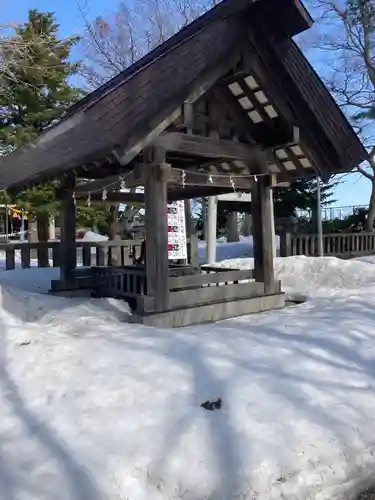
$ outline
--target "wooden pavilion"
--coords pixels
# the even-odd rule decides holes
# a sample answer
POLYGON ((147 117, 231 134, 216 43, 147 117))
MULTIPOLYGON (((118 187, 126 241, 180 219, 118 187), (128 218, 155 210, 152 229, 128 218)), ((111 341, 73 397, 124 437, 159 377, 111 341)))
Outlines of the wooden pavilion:
POLYGON ((327 180, 332 174, 350 171, 366 158, 366 151, 337 105, 292 38, 312 26, 312 20, 300 0, 223 0, 214 8, 71 108, 64 119, 30 144, 1 159, 0 164, 0 187, 15 191, 55 179, 60 182, 61 212, 61 278, 57 288, 67 290, 87 287, 100 295, 110 295, 134 300, 135 319, 146 324, 178 326, 281 307, 286 303, 279 284, 275 279, 271 239, 272 231, 272 186, 303 177, 319 176, 327 180), (167 251, 167 226, 166 207, 168 201, 230 193, 237 189, 252 194, 255 271, 222 271, 195 269, 182 272, 169 266, 167 251), (75 223, 75 199, 80 196, 93 201, 104 198, 109 202, 145 202, 147 258, 145 268, 131 267, 93 268, 83 274, 76 270, 75 223), (144 193, 121 193, 125 181, 127 187, 144 186, 144 193))

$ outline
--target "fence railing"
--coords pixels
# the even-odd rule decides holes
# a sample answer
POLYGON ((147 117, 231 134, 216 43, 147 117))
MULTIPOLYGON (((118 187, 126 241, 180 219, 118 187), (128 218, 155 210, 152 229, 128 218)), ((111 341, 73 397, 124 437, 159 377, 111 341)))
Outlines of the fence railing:
MULTIPOLYGON (((323 251, 325 256, 335 256, 345 258, 373 254, 375 254, 375 233, 370 233, 362 232, 360 233, 335 233, 323 235, 323 251)), ((298 234, 284 233, 280 235, 280 255, 284 257, 297 255, 318 256, 318 235, 314 234, 298 234)))
MULTIPOLYGON (((123 240, 119 241, 83 242, 76 242, 76 261, 77 265, 86 266, 99 266, 116 265, 121 266, 130 265, 133 261, 134 256, 141 244, 140 240, 123 240)), ((23 268, 38 267, 59 267, 60 263, 60 241, 50 241, 52 242, 22 243, 12 243, 0 244, 0 253, 5 252, 5 266, 7 270, 12 270, 19 266, 23 268)))

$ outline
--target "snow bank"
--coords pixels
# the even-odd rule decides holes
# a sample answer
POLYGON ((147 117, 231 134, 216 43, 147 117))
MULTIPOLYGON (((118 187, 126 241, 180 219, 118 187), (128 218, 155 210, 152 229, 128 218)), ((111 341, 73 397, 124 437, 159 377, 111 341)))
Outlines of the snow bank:
MULTIPOLYGON (((54 270, 9 271, 1 273, 0 347, 0 431, 2 450, 0 464, 0 496, 6 500, 215 500, 309 500, 353 500, 360 490, 374 484, 375 456, 375 299, 374 266, 370 263, 329 259, 290 258, 276 262, 278 273, 291 286, 305 288, 312 299, 302 306, 180 330, 150 329, 127 323, 128 311, 122 302, 105 300, 65 299, 33 293, 27 290, 43 289, 45 280, 54 270), (200 407, 201 402, 223 398, 222 410, 208 413, 200 407)), ((252 263, 247 259, 224 264, 248 266, 252 263)))
MULTIPOLYGON (((363 287, 375 284, 375 266, 371 266, 368 262, 363 262, 357 259, 347 260, 341 260, 333 257, 315 258, 311 258, 303 256, 298 257, 280 258, 276 259, 276 263, 275 267, 277 279, 281 280, 283 290, 286 291, 289 297, 294 300, 304 300, 315 297, 325 297, 335 295, 343 295, 347 296, 352 294, 363 293, 363 287)), ((250 269, 254 267, 254 263, 253 259, 243 258, 224 261, 217 264, 220 267, 224 267, 244 269, 250 269)))
POLYGON ((84 235, 79 241, 86 242, 93 242, 108 241, 109 238, 108 237, 92 231, 87 231, 84 235))

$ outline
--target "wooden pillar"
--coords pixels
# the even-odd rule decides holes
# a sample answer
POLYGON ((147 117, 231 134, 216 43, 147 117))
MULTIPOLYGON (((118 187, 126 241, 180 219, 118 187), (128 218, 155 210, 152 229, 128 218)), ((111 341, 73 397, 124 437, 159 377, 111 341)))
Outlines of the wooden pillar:
POLYGON ((317 190, 317 204, 316 209, 317 213, 316 214, 318 242, 318 256, 323 258, 324 254, 323 233, 322 217, 321 194, 321 188, 320 179, 318 176, 316 180, 317 190))
POLYGON ((75 175, 71 174, 66 180, 62 188, 61 211, 61 219, 60 256, 60 278, 63 283, 63 288, 74 288, 74 279, 73 272, 76 267, 76 206, 74 192, 76 182, 75 175))
POLYGON ((155 165, 156 157, 154 157, 154 163, 144 165, 146 178, 144 187, 145 203, 146 245, 146 265, 147 295, 154 297, 156 311, 168 310, 170 305, 169 282, 168 241, 167 208, 167 182, 171 172, 171 166, 161 162, 155 165))
POLYGON ((272 241, 273 255, 274 261, 276 260, 277 256, 277 249, 276 234, 275 225, 274 208, 273 189, 271 189, 270 202, 271 221, 272 233, 272 241))
POLYGON ((252 212, 253 234, 254 259, 255 271, 255 280, 264 283, 265 293, 273 293, 275 290, 274 259, 273 250, 274 246, 272 240, 274 236, 272 206, 272 197, 271 176, 262 176, 253 184, 252 195, 252 212))

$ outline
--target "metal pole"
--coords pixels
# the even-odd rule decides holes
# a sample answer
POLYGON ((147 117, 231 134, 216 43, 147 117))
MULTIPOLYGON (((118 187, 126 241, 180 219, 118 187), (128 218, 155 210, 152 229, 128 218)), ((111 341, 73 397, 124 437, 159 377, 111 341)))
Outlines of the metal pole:
POLYGON ((207 218, 207 246, 206 259, 208 264, 214 264, 216 261, 216 243, 217 221, 217 197, 208 197, 207 218))
POLYGON ((21 211, 21 220, 20 237, 20 241, 24 242, 25 240, 25 216, 23 208, 21 211))
POLYGON ((8 206, 6 203, 5 210, 6 211, 5 218, 5 224, 6 242, 10 241, 9 240, 9 225, 8 210, 8 206))
POLYGON ((317 223, 318 245, 318 255, 319 257, 323 257, 324 253, 323 244, 323 233, 322 218, 321 195, 321 186, 320 179, 319 176, 316 180, 317 184, 317 211, 316 215, 317 223))

